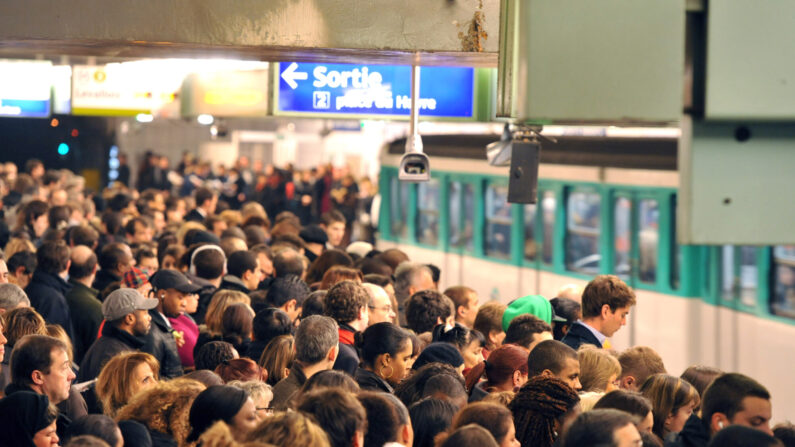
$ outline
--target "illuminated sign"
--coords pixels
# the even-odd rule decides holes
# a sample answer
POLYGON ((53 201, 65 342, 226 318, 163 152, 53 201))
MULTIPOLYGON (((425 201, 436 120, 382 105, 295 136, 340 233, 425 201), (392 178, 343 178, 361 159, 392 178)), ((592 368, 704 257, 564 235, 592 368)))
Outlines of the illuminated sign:
MULTIPOLYGON (((293 114, 314 114, 400 116, 409 116, 411 108, 411 66, 293 63, 279 63, 278 102, 278 112, 293 114)), ((418 103, 420 116, 460 118, 471 118, 473 114, 474 88, 474 69, 457 67, 421 67, 420 72, 420 97, 418 103)))
POLYGON ((174 101, 185 73, 174 73, 166 71, 151 70, 151 67, 127 63, 115 63, 102 66, 73 66, 72 101, 72 112, 76 115, 109 115, 132 116, 142 113, 150 114, 174 101))
POLYGON ((50 113, 50 103, 52 80, 52 64, 48 61, 30 61, 0 60, 0 116, 7 117, 48 117, 50 113))
POLYGON ((268 73, 267 69, 223 71, 211 73, 195 73, 187 76, 182 86, 181 95, 182 116, 198 116, 203 114, 221 117, 263 117, 268 115, 268 97, 267 93, 268 73))

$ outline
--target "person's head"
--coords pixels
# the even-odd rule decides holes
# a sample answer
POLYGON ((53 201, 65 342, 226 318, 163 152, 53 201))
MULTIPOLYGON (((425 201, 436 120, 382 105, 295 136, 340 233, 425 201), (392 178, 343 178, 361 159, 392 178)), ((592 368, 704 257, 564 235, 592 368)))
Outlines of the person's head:
POLYGON ((789 422, 784 422, 776 425, 773 429, 774 436, 786 447, 791 447, 795 446, 795 425, 789 422))
POLYGON ((321 216, 321 226, 325 231, 330 245, 334 247, 338 247, 342 245, 346 224, 345 217, 339 211, 333 210, 325 213, 321 216))
POLYGON ((261 381, 245 381, 235 380, 227 383, 228 386, 232 386, 240 389, 246 392, 252 400, 255 406, 257 416, 259 420, 261 420, 273 414, 273 410, 270 405, 273 398, 273 392, 271 386, 261 381))
POLYGON ((362 360, 365 367, 394 386, 401 382, 409 374, 409 361, 412 355, 412 344, 408 333, 397 325, 387 322, 382 322, 368 327, 363 333, 361 346, 362 360))
POLYGON ((218 245, 212 244, 207 244, 199 247, 194 250, 191 256, 191 270, 197 277, 208 280, 215 280, 223 276, 226 266, 226 258, 224 252, 218 245))
POLYGON ((144 424, 149 430, 161 433, 173 439, 179 445, 184 445, 191 428, 189 420, 190 409, 193 402, 200 393, 206 389, 205 385, 193 380, 180 378, 172 380, 160 382, 153 387, 143 390, 132 397, 127 404, 118 411, 116 420, 133 420, 144 424))
POLYGON ((300 278, 304 275, 305 268, 302 255, 297 250, 290 248, 283 248, 275 253, 272 260, 274 273, 277 278, 282 277, 287 277, 292 275, 300 278))
POLYGON ((123 440, 121 432, 118 425, 112 418, 105 415, 95 414, 88 414, 75 419, 71 423, 68 427, 66 439, 71 444, 71 440, 79 436, 90 435, 95 437, 105 442, 111 447, 118 447, 123 445, 123 440))
POLYGON ((280 412, 260 422, 247 436, 245 440, 251 442, 260 442, 280 447, 304 446, 309 447, 330 447, 329 438, 325 431, 311 417, 299 412, 280 412))
POLYGON ((348 280, 361 284, 363 279, 362 273, 358 269, 342 266, 333 266, 326 271, 322 278, 320 288, 326 290, 328 290, 341 281, 348 280))
POLYGON ((244 381, 260 381, 264 382, 267 378, 267 372, 254 361, 246 357, 242 357, 223 361, 217 365, 214 371, 226 383, 237 380, 244 381))
POLYGON ((112 243, 103 247, 98 258, 98 262, 101 269, 114 274, 120 277, 132 267, 133 260, 129 252, 122 243, 112 243))
POLYGON ((151 242, 154 234, 153 228, 151 224, 147 219, 140 217, 135 217, 130 219, 125 226, 125 231, 128 241, 132 244, 138 244, 151 242))
POLYGON ((325 365, 325 369, 331 369, 337 357, 339 350, 338 344, 339 338, 338 326, 335 320, 329 317, 316 315, 308 317, 302 320, 295 334, 295 342, 296 360, 305 366, 322 364, 325 365))
POLYGON ((15 309, 20 308, 30 307, 30 302, 28 296, 20 286, 10 283, 6 283, 4 284, 0 284, 0 314, 9 312, 15 309))
POLYGON ((259 261, 252 252, 245 250, 232 252, 227 262, 227 267, 229 274, 239 278, 249 290, 256 290, 261 280, 264 279, 260 266, 259 261))
POLYGON ((687 420, 691 415, 695 407, 699 404, 700 398, 695 388, 684 380, 676 377, 664 374, 657 374, 648 378, 640 388, 640 393, 652 403, 654 418, 653 432, 659 437, 664 440, 669 433, 677 433, 682 430, 687 420))
POLYGON ((43 317, 31 307, 21 307, 12 310, 4 315, 4 331, 4 335, 7 340, 6 355, 10 356, 13 348, 19 340, 28 335, 47 335, 46 328, 46 323, 43 317))
POLYGON ((274 385, 289 375, 289 371, 295 359, 294 343, 294 339, 292 335, 284 335, 273 338, 265 347, 258 362, 268 373, 267 384, 274 385))
POLYGON ((243 303, 236 303, 229 306, 224 312, 222 319, 222 335, 224 340, 232 342, 235 346, 251 339, 254 315, 250 307, 243 303))
POLYGON ((732 425, 718 432, 711 440, 707 447, 741 447, 745 446, 764 447, 782 447, 782 442, 771 434, 740 425, 732 425))
POLYGON ((187 438, 187 442, 196 442, 202 434, 216 422, 221 420, 228 424, 235 440, 241 441, 255 427, 259 420, 254 403, 246 391, 236 387, 225 385, 209 387, 197 395, 191 406, 189 416, 191 431, 187 438))
POLYGON ((441 342, 450 343, 456 346, 464 359, 465 369, 471 368, 484 360, 482 352, 485 342, 483 336, 478 332, 470 329, 458 323, 451 326, 440 324, 433 328, 432 335, 432 342, 441 342))
POLYGON ((534 315, 530 314, 523 314, 512 319, 505 333, 506 334, 503 343, 508 343, 518 345, 528 350, 528 352, 532 351, 535 346, 542 341, 553 339, 551 326, 534 315))
POLYGON ((582 318, 581 306, 579 302, 568 298, 557 297, 550 300, 550 303, 556 316, 563 318, 567 321, 563 322, 555 322, 553 326, 553 336, 555 340, 561 340, 567 333, 572 324, 582 318))
POLYGON ((448 364, 437 362, 431 362, 417 369, 408 377, 395 388, 395 394, 406 406, 410 406, 424 397, 428 382, 433 378, 444 375, 449 377, 460 383, 461 388, 465 388, 465 382, 458 369, 448 364))
POLYGON ((121 288, 113 291, 106 297, 102 304, 102 312, 103 316, 107 322, 117 328, 136 336, 144 336, 149 332, 151 325, 151 316, 148 311, 154 309, 158 306, 158 300, 143 297, 136 289, 121 288))
POLYGON ((90 278, 95 274, 97 266, 97 257, 94 253, 93 250, 86 246, 79 245, 72 248, 71 253, 71 263, 68 271, 70 278, 77 279, 75 280, 90 278))
POLYGON ((332 447, 364 447, 364 435, 367 431, 367 416, 363 406, 351 393, 338 389, 326 388, 303 395, 296 408, 299 411, 313 416, 318 423, 328 434, 332 447))
POLYGON ((454 404, 459 409, 465 407, 469 397, 460 376, 456 377, 448 375, 442 374, 429 378, 426 382, 421 394, 421 398, 425 398, 429 397, 447 400, 454 404))
POLYGON ((403 262, 395 270, 395 293, 397 301, 402 304, 404 303, 412 296, 416 293, 423 290, 434 289, 434 285, 430 269, 425 265, 419 263, 403 262))
POLYGON ((435 437, 449 428, 452 423, 453 418, 458 410, 458 407, 449 401, 435 398, 427 398, 419 401, 414 404, 409 406, 409 411, 414 433, 414 447, 433 447, 434 443, 435 437))
POLYGON ((11 382, 19 386, 29 388, 35 392, 46 395, 54 405, 67 399, 72 382, 76 377, 71 367, 71 360, 68 355, 68 348, 61 340, 45 335, 27 335, 17 342, 11 355, 10 363, 11 373, 11 382))
POLYGON ((457 348, 452 344, 440 342, 430 344, 422 350, 412 366, 412 369, 417 370, 430 363, 443 363, 451 366, 457 370, 460 377, 464 368, 464 360, 457 348))
POLYGON ((641 437, 635 425, 633 416, 623 411, 612 409, 599 409, 582 413, 574 420, 565 436, 563 447, 599 447, 603 446, 620 447, 629 447, 640 445, 641 437))
POLYGON ((25 391, 19 391, 0 400, 0 444, 11 446, 58 447, 59 439, 56 433, 56 420, 58 416, 58 410, 49 400, 47 396, 25 391))
POLYGON ((19 217, 21 225, 21 227, 29 231, 34 238, 38 238, 42 236, 49 227, 49 220, 48 216, 49 206, 47 203, 40 200, 32 200, 22 207, 19 217))
POLYGON ((627 349, 618 356, 618 360, 621 366, 621 373, 619 377, 620 383, 620 387, 628 390, 637 391, 644 382, 651 376, 655 374, 665 374, 666 370, 662 359, 658 353, 650 347, 644 346, 636 346, 627 349))
POLYGON ((408 300, 405 307, 405 315, 408 327, 418 334, 431 331, 437 324, 452 324, 453 316, 453 305, 451 300, 437 291, 432 289, 426 289, 414 293, 408 300))
POLYGON ((67 272, 70 262, 70 248, 62 241, 58 242, 44 242, 37 251, 37 270, 56 275, 60 275, 67 272))
POLYGON ((315 259, 309 267, 306 274, 306 283, 311 284, 321 282, 323 277, 327 270, 336 265, 346 266, 350 267, 354 265, 352 258, 342 250, 333 249, 331 250, 326 250, 315 259))
POLYGON ((217 195, 210 189, 205 187, 201 187, 196 190, 194 194, 196 206, 203 209, 208 214, 214 214, 217 201, 217 195))
POLYGON ((253 320, 253 337, 256 341, 267 344, 274 338, 285 335, 289 335, 292 333, 293 323, 288 314, 279 309, 271 307, 267 307, 257 312, 253 320))
POLYGON ((528 357, 528 373, 530 377, 541 375, 557 378, 563 381, 575 390, 583 389, 580 380, 580 367, 577 352, 570 347, 556 340, 548 340, 540 343, 535 347, 528 357))
POLYGON ((222 321, 225 310, 231 305, 237 303, 243 303, 250 306, 251 301, 249 296, 239 291, 225 289, 221 289, 214 293, 208 305, 207 312, 205 316, 205 323, 207 330, 210 335, 217 336, 221 335, 222 331, 222 321))
POLYGON ((477 313, 474 324, 474 329, 483 334, 486 341, 486 349, 493 350, 497 348, 502 344, 506 334, 502 328, 502 321, 504 312, 506 309, 506 305, 496 302, 489 302, 480 307, 477 313))
MULTIPOLYGON (((714 379, 723 374, 721 370, 716 368, 702 365, 694 365, 687 368, 682 374, 680 378, 686 381, 695 387, 699 394, 699 395, 703 397, 705 390, 714 379)), ((700 410, 700 405, 693 410, 697 412, 700 410)))
MULTIPOLYGON (((499 445, 489 431, 480 425, 474 423, 457 428, 437 441, 438 447, 498 447, 499 445)), ((518 445, 518 441, 514 440, 513 445, 518 445)))
POLYGON ((6 267, 8 271, 8 281, 22 289, 26 288, 32 278, 33 273, 36 269, 37 261, 35 252, 24 250, 16 253, 11 256, 6 263, 6 267))
POLYGON ((484 428, 493 436, 499 447, 519 447, 519 442, 516 438, 516 433, 511 412, 505 406, 494 403, 481 402, 477 402, 468 405, 456 414, 450 429, 455 430, 469 424, 475 424, 484 428))
POLYGON ((369 314, 368 325, 384 322, 393 322, 396 317, 396 313, 392 306, 390 298, 386 291, 380 286, 370 283, 365 283, 361 285, 368 292, 369 298, 368 304, 369 314))
POLYGON ((220 341, 213 341, 205 344, 199 348, 194 358, 196 370, 205 370, 214 371, 223 362, 238 358, 239 355, 231 343, 220 341))
POLYGON ((142 352, 124 352, 114 356, 104 365, 97 379, 95 390, 105 414, 111 417, 115 417, 118 410, 128 402, 130 398, 142 390, 152 387, 158 383, 159 377, 159 364, 156 358, 150 354, 142 352))
POLYGON ((636 417, 638 431, 642 433, 647 432, 651 433, 654 425, 654 419, 651 402, 645 397, 637 392, 620 389, 607 393, 598 400, 592 409, 617 409, 628 413, 636 417))
POLYGON ((589 282, 583 291, 582 300, 582 314, 583 320, 609 338, 625 324, 631 308, 636 302, 635 294, 624 281, 613 275, 599 275, 589 282))
POLYGON ((407 427, 405 422, 402 422, 400 415, 394 404, 387 398, 385 393, 372 392, 366 391, 358 394, 357 398, 364 408, 367 416, 368 427, 372 427, 367 432, 364 441, 364 446, 382 446, 387 443, 398 443, 402 440, 401 431, 403 427, 407 427))
POLYGON ((559 379, 541 375, 530 378, 526 384, 519 389, 509 407, 513 415, 516 428, 516 438, 524 445, 551 446, 557 438, 557 434, 562 433, 568 419, 574 417, 579 411, 579 398, 575 390, 559 379))
POLYGON ((329 289, 325 299, 325 314, 336 320, 339 324, 346 324, 352 327, 358 331, 362 331, 367 328, 369 314, 368 309, 369 296, 366 290, 359 284, 350 280, 345 280, 338 283, 329 289))
POLYGON ((83 225, 81 226, 75 226, 70 229, 68 233, 68 241, 70 246, 85 245, 92 249, 96 248, 99 237, 98 232, 93 228, 87 225, 83 225))
POLYGON ((297 276, 292 275, 282 277, 278 277, 273 280, 267 292, 266 301, 269 305, 282 310, 288 315, 291 322, 295 321, 300 317, 304 302, 311 292, 306 283, 297 276))
POLYGON ((583 392, 608 392, 618 389, 618 378, 621 373, 621 367, 618 360, 606 350, 599 349, 592 345, 583 345, 578 351, 578 358, 580 369, 580 381, 583 392))
POLYGON ((469 328, 473 328, 478 311, 479 305, 479 298, 476 292, 471 288, 464 286, 454 286, 444 290, 444 295, 448 297, 453 301, 455 309, 455 321, 469 328))
POLYGON ((750 377, 737 373, 728 373, 715 378, 705 391, 702 399, 701 416, 703 422, 709 431, 713 434, 730 425, 743 425, 772 434, 769 423, 772 416, 772 409, 770 399, 770 394, 765 387, 750 377))
POLYGON ((467 389, 472 389, 484 374, 487 380, 483 388, 489 391, 511 391, 525 384, 528 378, 527 352, 516 345, 506 344, 491 352, 488 360, 477 365, 467 374, 467 389))

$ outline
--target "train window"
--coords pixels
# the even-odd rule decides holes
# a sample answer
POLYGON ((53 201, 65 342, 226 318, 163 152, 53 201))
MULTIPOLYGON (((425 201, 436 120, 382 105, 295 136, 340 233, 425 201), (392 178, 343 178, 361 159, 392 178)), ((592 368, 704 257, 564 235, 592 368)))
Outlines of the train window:
POLYGON ((614 253, 614 261, 613 270, 616 275, 623 279, 628 279, 630 271, 631 224, 632 201, 624 197, 620 197, 615 200, 614 213, 614 233, 613 237, 614 253))
POLYGON ((508 190, 507 186, 497 185, 488 185, 485 191, 485 210, 486 218, 484 244, 484 248, 486 255, 505 259, 509 259, 511 255, 511 239, 512 211, 511 204, 507 202, 507 194, 508 190))
POLYGON ((774 247, 773 252, 773 281, 771 293, 771 312, 775 314, 791 318, 795 318, 795 245, 783 245, 774 247))
POLYGON ((535 238, 536 214, 536 204, 529 204, 524 206, 524 258, 529 261, 533 261, 537 258, 538 250, 538 245, 535 238))
POLYGON ((407 228, 406 223, 408 216, 409 188, 411 184, 399 181, 397 175, 390 178, 390 197, 391 233, 393 237, 406 238, 407 234, 407 228))
MULTIPOLYGON (((680 270, 683 259, 683 252, 680 245, 677 242, 676 227, 677 229, 676 220, 677 196, 673 195, 671 199, 672 203, 671 210, 672 219, 671 220, 671 241, 672 247, 670 260, 671 264, 671 272, 670 285, 673 290, 678 290, 680 286, 680 270)), ((708 266, 709 262, 705 262, 704 265, 708 266)), ((708 282, 709 275, 705 275, 708 282)))
POLYGON ((638 208, 639 238, 638 236, 639 252, 639 267, 638 276, 640 281, 648 283, 655 283, 657 270, 658 256, 659 232, 659 208, 657 200, 644 199, 639 202, 638 208))
POLYGON ((758 278, 757 255, 757 248, 750 246, 727 246, 721 247, 721 297, 728 301, 740 300, 743 305, 754 306, 756 301, 758 278))
POLYGON ((418 183, 417 188, 417 200, 416 237, 418 242, 430 245, 438 245, 439 235, 439 223, 440 191, 439 182, 436 178, 426 182, 418 183))
POLYGON ((552 191, 545 191, 541 201, 543 223, 542 221, 542 248, 542 261, 546 264, 552 264, 553 260, 553 248, 554 250, 553 238, 556 219, 556 194, 552 191))
POLYGON ((451 247, 464 247, 466 250, 473 251, 473 244, 474 202, 474 189, 471 184, 454 181, 450 183, 449 196, 449 242, 451 247))
POLYGON ((567 211, 566 264, 569 270, 593 275, 598 273, 601 256, 599 252, 599 237, 601 229, 601 198, 598 193, 586 192, 573 192, 568 196, 567 211))

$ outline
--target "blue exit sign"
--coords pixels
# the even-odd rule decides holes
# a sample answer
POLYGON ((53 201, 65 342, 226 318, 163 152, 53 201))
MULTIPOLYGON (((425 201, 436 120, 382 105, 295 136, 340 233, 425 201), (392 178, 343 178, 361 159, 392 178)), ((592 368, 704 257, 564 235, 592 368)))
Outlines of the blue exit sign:
MULTIPOLYGON (((293 63, 279 63, 278 112, 316 114, 409 116, 411 108, 411 66, 293 63)), ((474 108, 474 69, 457 67, 421 67, 420 72, 420 98, 418 103, 421 116, 457 118, 472 118, 474 108)))

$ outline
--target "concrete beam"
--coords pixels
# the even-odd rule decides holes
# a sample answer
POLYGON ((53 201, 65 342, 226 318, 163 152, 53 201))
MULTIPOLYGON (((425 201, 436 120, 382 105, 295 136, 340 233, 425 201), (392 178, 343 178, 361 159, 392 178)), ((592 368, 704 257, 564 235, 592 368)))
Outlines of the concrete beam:
POLYGON ((265 60, 284 60, 323 61, 328 60, 409 62, 418 51, 422 64, 496 66, 499 36, 499 0, 171 0, 110 1, 106 0, 27 0, 0 2, 0 55, 31 54, 60 54, 111 57, 174 57, 229 56, 265 60))

